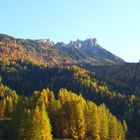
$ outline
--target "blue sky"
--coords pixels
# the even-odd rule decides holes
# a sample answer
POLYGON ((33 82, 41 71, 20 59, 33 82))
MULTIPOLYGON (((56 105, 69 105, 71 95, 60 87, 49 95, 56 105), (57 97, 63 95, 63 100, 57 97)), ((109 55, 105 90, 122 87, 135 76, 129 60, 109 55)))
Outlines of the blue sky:
POLYGON ((106 49, 110 51, 119 56, 125 60, 129 62, 137 62, 140 58, 140 0, 1 0, 0 5, 0 33, 8 34, 16 37, 23 38, 31 38, 35 39, 40 38, 49 38, 55 42, 60 41, 68 42, 71 40, 81 39, 82 40, 92 37, 96 37, 99 44, 106 49))

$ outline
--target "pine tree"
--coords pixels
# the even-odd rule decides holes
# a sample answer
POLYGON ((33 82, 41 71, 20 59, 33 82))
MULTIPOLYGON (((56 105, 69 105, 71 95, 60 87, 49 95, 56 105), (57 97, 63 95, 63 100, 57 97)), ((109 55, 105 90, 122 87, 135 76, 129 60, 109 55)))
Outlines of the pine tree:
MULTIPOLYGON (((18 136, 17 139, 22 139, 20 140, 24 139, 23 140, 25 139, 30 140, 52 140, 51 129, 51 127, 48 115, 47 115, 45 106, 43 101, 42 100, 42 105, 40 109, 37 105, 35 108, 36 109, 24 109, 24 110, 20 116, 18 117, 20 117, 17 125, 18 136)), ((24 102, 25 104, 27 103, 25 102, 24 102)))
POLYGON ((76 135, 78 138, 79 139, 83 139, 85 136, 85 125, 84 110, 84 104, 81 97, 79 97, 78 101, 75 102, 75 106, 72 107, 76 109, 73 110, 75 110, 74 115, 75 123, 75 127, 76 135))
POLYGON ((20 120, 17 125, 17 132, 18 130, 17 139, 25 140, 23 139, 27 140, 25 139, 30 139, 30 138, 32 134, 31 130, 32 128, 32 118, 30 109, 24 109, 24 111, 22 112, 20 120))
POLYGON ((108 115, 109 113, 105 105, 104 104, 100 106, 99 107, 99 112, 100 126, 100 136, 101 140, 108 140, 109 136, 109 120, 108 115))
POLYGON ((51 134, 52 128, 51 127, 49 118, 46 112, 45 106, 43 102, 42 104, 41 113, 41 128, 40 132, 41 130, 42 139, 45 140, 52 140, 52 135, 51 134))
POLYGON ((11 96, 7 96, 5 102, 5 117, 11 117, 13 110, 13 102, 11 96))
POLYGON ((109 123, 110 135, 110 140, 118 140, 118 135, 121 135, 119 134, 118 133, 118 128, 119 130, 118 125, 118 123, 116 118, 110 114, 110 119, 109 117, 110 121, 109 123))
POLYGON ((1 99, 3 100, 0 100, 0 117, 5 117, 5 99, 1 99))
POLYGON ((93 134, 93 138, 96 140, 100 140, 100 128, 99 119, 98 110, 97 109, 99 108, 95 108, 93 116, 93 131, 92 129, 93 134))

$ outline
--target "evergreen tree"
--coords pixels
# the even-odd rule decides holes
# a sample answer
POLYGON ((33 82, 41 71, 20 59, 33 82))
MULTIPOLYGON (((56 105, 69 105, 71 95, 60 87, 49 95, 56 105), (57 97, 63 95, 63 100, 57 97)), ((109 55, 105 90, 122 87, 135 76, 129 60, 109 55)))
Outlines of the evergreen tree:
POLYGON ((85 125, 84 110, 84 103, 83 105, 82 100, 81 97, 78 101, 77 103, 76 101, 75 110, 75 118, 76 132, 78 139, 83 139, 85 136, 85 125))
POLYGON ((11 96, 7 96, 5 100, 5 117, 11 117, 13 110, 13 102, 11 96))
POLYGON ((5 117, 5 99, 1 99, 3 100, 0 100, 0 117, 3 117, 1 118, 5 117))
POLYGON ((100 136, 101 140, 108 140, 109 138, 109 120, 108 116, 109 118, 109 113, 105 105, 104 104, 100 106, 99 107, 99 113, 100 127, 100 136))
POLYGON ((41 125, 40 123, 41 127, 41 128, 40 132, 41 130, 42 139, 45 140, 52 140, 52 135, 51 134, 52 130, 49 118, 46 112, 45 106, 43 102, 42 104, 41 111, 41 123, 40 121, 41 125))
POLYGON ((17 139, 24 140, 25 139, 30 140, 30 139, 33 134, 31 131, 32 129, 32 118, 30 109, 24 109, 24 110, 21 115, 21 117, 18 123, 17 124, 17 128, 18 134, 17 135, 17 139))
POLYGON ((118 125, 117 120, 114 116, 110 115, 110 119, 109 117, 110 120, 109 125, 110 129, 109 127, 110 131, 110 140, 117 140, 120 138, 117 136, 122 134, 118 134, 118 129, 119 129, 118 125))
POLYGON ((100 140, 100 130, 99 117, 97 108, 95 108, 93 116, 93 131, 92 129, 93 134, 93 138, 96 140, 100 140))

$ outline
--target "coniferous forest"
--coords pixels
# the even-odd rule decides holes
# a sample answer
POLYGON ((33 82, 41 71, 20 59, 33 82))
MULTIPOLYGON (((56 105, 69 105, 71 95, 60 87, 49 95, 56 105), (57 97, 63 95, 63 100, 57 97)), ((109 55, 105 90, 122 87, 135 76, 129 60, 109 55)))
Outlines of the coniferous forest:
MULTIPOLYGON (((103 65, 92 65, 81 63, 78 64, 68 63, 56 65, 56 63, 61 63, 53 59, 47 62, 41 57, 37 59, 38 54, 30 48, 36 44, 27 44, 32 42, 26 42, 27 48, 23 48, 19 45, 24 42, 17 43, 13 38, 5 42, 1 40, 0 49, 0 72, 0 140, 48 140, 57 139, 61 140, 66 139, 89 140, 140 140, 140 89, 139 87, 140 79, 139 75, 140 71, 140 64, 128 63, 115 64, 103 65)), ((46 51, 51 51, 48 47, 46 51)), ((39 51, 41 55, 43 51, 39 51)), ((36 46, 37 49, 40 46, 36 46)))
POLYGON ((96 77, 96 73, 76 66, 68 66, 61 68, 48 68, 41 66, 33 65, 32 63, 24 62, 17 62, 14 64, 12 63, 7 65, 1 62, 1 68, 0 75, 1 73, 0 98, 0 127, 2 128, 0 132, 1 139, 9 139, 8 136, 12 139, 50 139, 57 138, 64 139, 62 138, 81 139, 93 139, 108 140, 106 139, 114 140, 130 138, 135 139, 139 138, 139 107, 140 103, 139 98, 133 95, 128 96, 115 91, 110 90, 109 86, 107 86, 105 82, 99 81, 96 77), (10 87, 4 86, 6 85, 10 87))

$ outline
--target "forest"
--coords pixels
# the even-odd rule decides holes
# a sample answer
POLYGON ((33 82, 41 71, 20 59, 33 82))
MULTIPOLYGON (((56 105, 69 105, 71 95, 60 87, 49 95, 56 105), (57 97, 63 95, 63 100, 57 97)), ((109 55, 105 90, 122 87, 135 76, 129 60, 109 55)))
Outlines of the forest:
POLYGON ((1 108, 0 113, 0 127, 2 128, 0 133, 1 139, 7 139, 7 135, 14 139, 49 139, 58 138, 62 139, 66 138, 79 139, 112 140, 122 140, 126 139, 135 140, 139 139, 140 135, 140 101, 138 97, 133 94, 129 95, 113 90, 110 85, 107 85, 106 82, 97 77, 97 72, 92 70, 87 70, 76 66, 54 67, 48 67, 35 65, 27 61, 16 61, 16 63, 7 64, 3 62, 0 63, 1 86, 0 103, 1 108), (13 127, 11 129, 11 123, 13 127))
MULTIPOLYGON (((79 50, 71 48, 67 49, 63 48, 65 53, 60 51, 61 46, 59 49, 52 45, 50 41, 44 42, 40 40, 30 40, 18 39, 5 35, 0 35, 0 140, 46 140, 57 139, 61 140, 66 139, 89 140, 140 140, 140 63, 126 63, 123 61, 108 63, 108 64, 103 61, 102 65, 97 65, 97 61, 92 64, 87 61, 88 57, 85 58, 79 50), (74 54, 71 51, 79 52, 74 54)), ((112 59, 122 60, 108 53, 97 45, 96 47, 103 53, 104 52, 106 57, 109 55, 112 59)), ((91 40, 87 40, 83 42, 88 42, 91 40)), ((63 43, 59 43, 56 45, 60 45, 63 43)))
POLYGON ((85 138, 98 140, 103 139, 118 140, 124 140, 127 132, 127 126, 125 121, 121 122, 110 112, 104 104, 97 106, 94 102, 90 101, 86 101, 81 95, 77 95, 74 93, 65 89, 61 89, 59 90, 57 98, 55 98, 54 94, 51 90, 47 89, 43 89, 42 91, 36 91, 29 97, 17 96, 16 92, 5 86, 2 83, 0 86, 0 98, 1 96, 0 105, 0 115, 1 119, 0 121, 6 124, 7 129, 12 129, 8 131, 10 135, 6 135, 4 129, 0 130, 1 138, 6 139, 6 136, 10 136, 10 139, 18 139, 25 140, 23 139, 32 140, 51 140, 53 137, 62 138, 84 139, 85 138), (10 128, 12 124, 13 128, 10 128))

